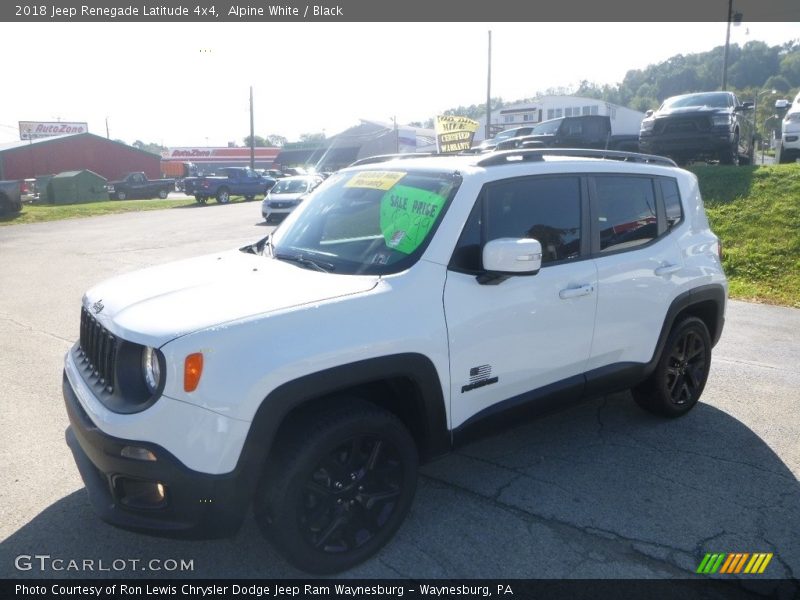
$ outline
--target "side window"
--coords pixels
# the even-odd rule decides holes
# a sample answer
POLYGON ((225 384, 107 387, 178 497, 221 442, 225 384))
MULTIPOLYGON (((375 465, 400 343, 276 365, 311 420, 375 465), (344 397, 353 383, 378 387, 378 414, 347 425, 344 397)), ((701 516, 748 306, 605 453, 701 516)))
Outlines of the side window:
POLYGON ((643 177, 609 176, 597 176, 595 180, 597 195, 598 222, 600 233, 600 252, 606 252, 624 249, 646 243, 656 238, 658 234, 655 198, 652 179, 643 177))
POLYGON ((484 229, 485 242, 500 238, 535 238, 542 244, 542 264, 578 258, 580 249, 581 196, 579 177, 515 178, 487 185, 485 196, 486 207, 484 229))
POLYGON ((664 198, 664 208, 666 209, 667 227, 668 231, 683 220, 683 210, 681 207, 681 196, 678 190, 678 182, 673 179, 661 179, 661 194, 664 198))
POLYGON ((475 204, 466 222, 450 262, 450 267, 462 271, 476 272, 480 271, 482 266, 481 255, 481 247, 482 207, 483 203, 481 195, 475 204))

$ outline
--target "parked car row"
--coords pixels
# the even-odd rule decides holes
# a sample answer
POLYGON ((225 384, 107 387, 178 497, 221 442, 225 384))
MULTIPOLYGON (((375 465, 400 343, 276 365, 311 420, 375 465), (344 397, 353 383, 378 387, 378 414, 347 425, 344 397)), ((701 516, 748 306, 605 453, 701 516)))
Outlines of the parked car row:
MULTIPOLYGON (((754 153, 754 134, 752 118, 753 102, 741 102, 731 91, 686 94, 669 98, 656 110, 647 111, 637 133, 613 130, 611 117, 601 115, 588 115, 561 117, 536 124, 503 131, 472 149, 474 153, 521 148, 575 148, 635 151, 667 156, 682 165, 694 160, 716 160, 723 164, 737 164, 751 161, 754 153)), ((790 141, 783 141, 786 148, 800 150, 798 134, 789 134, 790 141)), ((793 118, 800 130, 800 111, 793 118)))
POLYGON ((782 121, 782 127, 778 158, 779 162, 784 163, 795 162, 800 156, 800 93, 798 93, 788 110, 782 121))

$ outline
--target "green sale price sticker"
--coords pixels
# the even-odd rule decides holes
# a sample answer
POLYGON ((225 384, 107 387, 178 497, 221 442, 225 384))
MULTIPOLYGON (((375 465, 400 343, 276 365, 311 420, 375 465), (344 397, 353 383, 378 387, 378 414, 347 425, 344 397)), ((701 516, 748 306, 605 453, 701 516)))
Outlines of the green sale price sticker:
POLYGON ((395 185, 382 196, 380 206, 380 225, 386 246, 405 254, 411 254, 424 242, 437 218, 445 202, 445 198, 439 194, 418 188, 400 185, 395 185))

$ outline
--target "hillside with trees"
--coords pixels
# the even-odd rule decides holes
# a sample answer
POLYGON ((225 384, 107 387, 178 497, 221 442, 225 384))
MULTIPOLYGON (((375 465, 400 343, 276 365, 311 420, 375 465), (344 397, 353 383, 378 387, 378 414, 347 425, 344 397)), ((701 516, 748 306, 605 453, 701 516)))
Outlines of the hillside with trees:
MULTIPOLYGON (((627 72, 622 82, 615 84, 601 84, 584 80, 575 88, 552 88, 538 92, 536 96, 508 102, 499 97, 492 99, 492 112, 519 102, 529 102, 546 95, 574 95, 599 99, 641 111, 657 108, 664 99, 678 94, 721 89, 724 54, 724 45, 706 52, 674 56, 660 63, 651 65, 643 69, 634 69, 627 72)), ((756 122, 760 124, 772 113, 775 98, 793 98, 800 88, 800 39, 771 47, 762 41, 751 41, 742 46, 733 43, 729 49, 728 74, 728 88, 736 93, 742 101, 751 100, 759 92, 775 89, 776 94, 761 94, 756 122)), ((483 103, 449 109, 444 114, 467 116, 475 119, 485 116, 487 106, 483 103)))

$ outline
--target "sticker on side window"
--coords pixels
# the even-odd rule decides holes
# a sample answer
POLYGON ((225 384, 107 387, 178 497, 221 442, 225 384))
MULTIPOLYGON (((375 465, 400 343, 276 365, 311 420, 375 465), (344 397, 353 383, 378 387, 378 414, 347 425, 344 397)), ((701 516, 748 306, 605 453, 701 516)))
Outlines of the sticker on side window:
POLYGON ((386 246, 408 255, 418 248, 428 235, 445 202, 445 198, 438 194, 418 188, 400 185, 395 185, 381 198, 380 209, 380 225, 386 246))
POLYGON ((358 173, 347 182, 344 187, 366 188, 386 191, 390 189, 402 179, 406 174, 405 172, 387 171, 366 171, 358 173))

